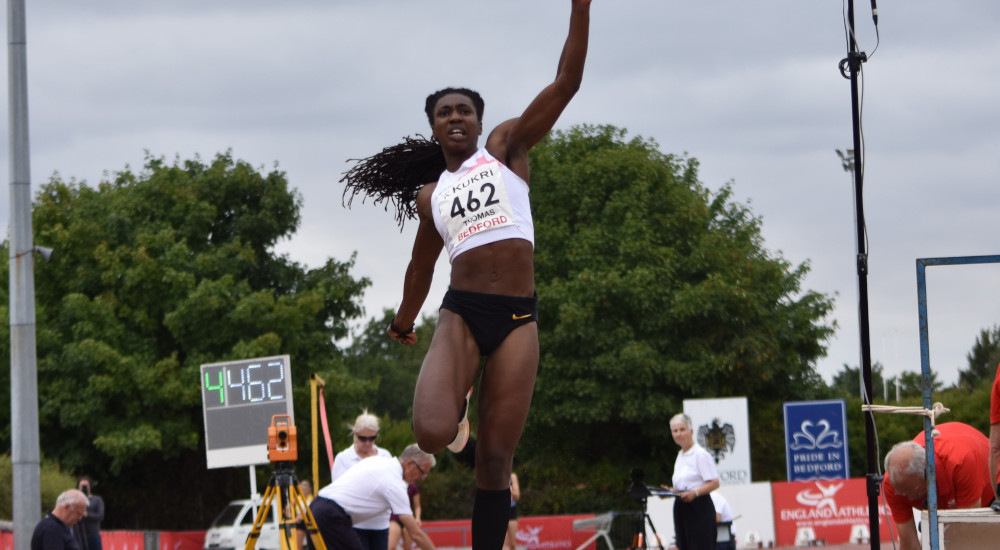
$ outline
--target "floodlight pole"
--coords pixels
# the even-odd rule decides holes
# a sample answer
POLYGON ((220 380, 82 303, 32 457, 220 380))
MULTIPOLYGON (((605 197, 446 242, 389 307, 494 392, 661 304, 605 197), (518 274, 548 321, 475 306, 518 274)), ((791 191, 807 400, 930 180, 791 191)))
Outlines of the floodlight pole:
MULTIPOLYGON (((867 275, 868 271, 868 259, 863 201, 863 167, 860 124, 860 110, 858 76, 863 62, 868 61, 865 52, 859 52, 855 34, 854 1, 848 0, 847 16, 849 49, 847 58, 841 61, 841 72, 849 71, 851 86, 853 141, 853 164, 856 236, 856 266, 858 278, 860 345, 862 384, 862 397, 866 404, 872 404, 872 376, 867 275)), ((879 550, 880 544, 878 500, 881 478, 877 475, 878 467, 877 447, 873 412, 867 410, 864 414, 865 422, 867 475, 866 480, 869 514, 870 545, 872 550, 879 550)))
POLYGON ((11 440, 13 495, 12 506, 15 550, 29 550, 34 527, 40 519, 42 505, 40 491, 40 447, 39 440, 35 319, 34 254, 32 231, 27 91, 25 0, 8 0, 8 65, 10 168, 9 314, 11 354, 11 440))

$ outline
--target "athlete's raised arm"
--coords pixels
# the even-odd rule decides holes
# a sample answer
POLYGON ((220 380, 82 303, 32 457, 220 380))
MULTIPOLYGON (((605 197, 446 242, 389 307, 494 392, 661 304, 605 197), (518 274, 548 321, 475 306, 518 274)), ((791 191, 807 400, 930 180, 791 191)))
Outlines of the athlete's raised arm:
POLYGON ((487 141, 487 149, 526 181, 528 181, 527 152, 550 131, 567 105, 579 89, 582 81, 589 40, 590 0, 571 0, 572 5, 569 32, 561 54, 555 79, 536 96, 520 117, 502 123, 490 135, 487 141))

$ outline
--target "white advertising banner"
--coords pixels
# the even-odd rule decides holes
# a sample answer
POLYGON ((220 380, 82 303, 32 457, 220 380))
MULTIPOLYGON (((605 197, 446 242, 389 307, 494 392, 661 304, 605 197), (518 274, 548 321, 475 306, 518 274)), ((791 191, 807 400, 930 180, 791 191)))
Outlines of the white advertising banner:
POLYGON ((715 457, 722 486, 743 484, 752 482, 751 472, 748 409, 747 400, 744 396, 733 398, 691 399, 682 401, 684 412, 692 418, 695 441, 715 457))

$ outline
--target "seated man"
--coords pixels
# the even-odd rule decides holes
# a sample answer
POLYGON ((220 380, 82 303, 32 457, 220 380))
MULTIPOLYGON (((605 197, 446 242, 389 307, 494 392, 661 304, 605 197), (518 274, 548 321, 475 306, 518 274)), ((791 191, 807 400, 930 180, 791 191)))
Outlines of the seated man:
MULTIPOLYGON (((971 426, 956 421, 936 426, 940 434, 934 438, 934 454, 938 510, 988 507, 993 497, 993 485, 986 476, 990 451, 989 440, 980 432, 971 426)), ((900 550, 919 550, 920 542, 917 533, 913 508, 925 508, 927 495, 925 437, 921 431, 913 440, 895 444, 885 458, 885 474, 883 486, 883 494, 899 532, 900 550)))
POLYGON ((717 529, 721 527, 719 523, 728 523, 729 540, 721 542, 717 539, 715 547, 715 550, 735 550, 736 546, 737 533, 732 523, 735 519, 734 514, 726 498, 717 489, 709 494, 713 502, 716 512, 717 529))
POLYGON ((433 456, 420 450, 415 443, 405 448, 399 458, 373 456, 360 461, 319 492, 310 505, 318 529, 328 550, 387 550, 390 514, 396 514, 401 524, 421 550, 435 550, 435 546, 417 524, 410 506, 407 491, 408 484, 423 480, 436 462, 433 456), (379 524, 373 528, 359 531, 352 526, 371 520, 379 524))

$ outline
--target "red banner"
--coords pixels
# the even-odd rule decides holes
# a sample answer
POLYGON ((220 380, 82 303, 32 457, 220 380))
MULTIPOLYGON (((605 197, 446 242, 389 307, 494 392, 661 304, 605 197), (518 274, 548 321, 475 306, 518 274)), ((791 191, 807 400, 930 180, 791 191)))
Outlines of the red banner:
POLYGON ((191 531, 177 532, 161 531, 159 534, 159 550, 201 550, 203 546, 206 532, 204 531, 191 531))
MULTIPOLYGON (((868 501, 865 478, 799 482, 773 482, 772 489, 776 542, 776 546, 795 546, 799 534, 817 540, 822 540, 829 544, 841 544, 851 542, 852 529, 867 530, 869 519, 868 501)), ((879 510, 879 531, 882 542, 891 540, 884 513, 879 510)))
POLYGON ((102 550, 144 550, 145 544, 144 533, 137 531, 101 531, 102 550))
MULTIPOLYGON (((572 525, 574 520, 592 517, 592 515, 568 515, 564 516, 519 517, 517 535, 517 547, 525 547, 529 550, 574 550, 593 534, 593 529, 589 530, 574 531, 572 525)), ((457 520, 453 521, 426 521, 422 523, 422 528, 428 535, 436 546, 442 548, 459 548, 472 546, 470 520, 457 520)))

